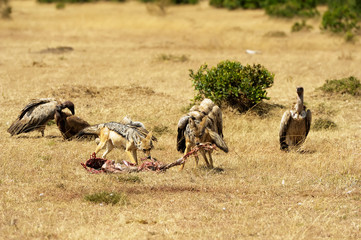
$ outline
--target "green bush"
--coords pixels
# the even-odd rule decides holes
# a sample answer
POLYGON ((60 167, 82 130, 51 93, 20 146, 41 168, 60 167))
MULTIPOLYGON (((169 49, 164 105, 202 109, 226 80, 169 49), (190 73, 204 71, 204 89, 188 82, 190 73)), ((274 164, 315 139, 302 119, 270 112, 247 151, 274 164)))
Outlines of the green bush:
POLYGON ((212 6, 220 8, 224 8, 231 9, 231 10, 239 8, 248 9, 255 9, 262 8, 262 5, 265 0, 221 0, 210 0, 209 4, 212 6))
MULTIPOLYGON (((196 4, 200 1, 198 0, 169 0, 169 3, 178 5, 185 4, 196 4)), ((148 3, 157 2, 160 0, 138 0, 144 3, 148 3)))
POLYGON ((319 89, 327 93, 328 93, 349 94, 354 96, 359 95, 361 95, 361 85, 360 80, 352 76, 350 76, 350 77, 337 80, 338 79, 330 80, 326 80, 326 83, 322 86, 319 89))
POLYGON ((311 25, 307 25, 305 20, 302 20, 300 24, 299 22, 294 23, 291 29, 291 32, 308 31, 312 29, 312 26, 311 25))
POLYGON ((335 7, 333 8, 329 8, 329 10, 325 12, 322 18, 321 28, 325 30, 328 30, 335 33, 341 33, 352 32, 356 31, 360 28, 358 24, 359 19, 355 11, 350 7, 346 5, 342 5, 342 6, 335 7))
POLYGON ((316 0, 306 0, 302 1, 298 0, 266 0, 264 4, 265 8, 267 14, 271 16, 291 18, 296 16, 307 17, 313 17, 319 15, 319 13, 316 8, 316 0))
POLYGON ((241 111, 247 110, 264 99, 268 99, 266 89, 272 86, 274 78, 274 74, 270 72, 260 64, 243 66, 238 62, 226 60, 219 63, 216 67, 208 68, 207 64, 202 65, 197 72, 190 70, 190 76, 197 94, 194 100, 197 101, 204 98, 209 98, 219 104, 224 103, 233 107, 237 108, 241 111))
POLYGON ((84 199, 91 202, 95 203, 110 204, 114 205, 118 203, 125 205, 128 201, 125 195, 120 193, 108 192, 98 192, 100 193, 88 194, 90 195, 85 195, 84 199))

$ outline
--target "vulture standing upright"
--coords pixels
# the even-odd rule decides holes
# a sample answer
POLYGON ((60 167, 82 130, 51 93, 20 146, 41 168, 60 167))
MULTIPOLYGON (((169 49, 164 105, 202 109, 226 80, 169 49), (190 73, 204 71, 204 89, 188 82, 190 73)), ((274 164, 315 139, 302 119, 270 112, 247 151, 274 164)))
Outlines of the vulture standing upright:
POLYGON ((7 131, 11 134, 11 136, 29 132, 36 130, 40 131, 44 138, 44 133, 45 127, 48 121, 53 120, 57 109, 58 108, 62 109, 67 108, 74 114, 74 105, 71 101, 66 101, 62 103, 52 98, 43 98, 37 99, 32 100, 29 104, 24 107, 21 112, 17 119, 11 124, 7 131))
POLYGON ((57 123, 58 128, 62 135, 64 139, 69 139, 74 136, 82 130, 87 127, 91 125, 90 124, 84 120, 74 115, 74 111, 73 113, 72 111, 73 115, 69 113, 61 111, 63 110, 63 109, 62 105, 58 105, 56 108, 55 119, 56 125, 57 123))
POLYGON ((309 110, 306 111, 306 108, 303 103, 303 97, 304 91, 303 87, 297 87, 297 92, 298 98, 296 104, 292 110, 288 110, 284 113, 281 121, 279 134, 280 144, 280 150, 287 150, 289 146, 298 146, 302 144, 305 140, 308 134, 310 129, 312 116, 311 115, 311 111, 309 110))

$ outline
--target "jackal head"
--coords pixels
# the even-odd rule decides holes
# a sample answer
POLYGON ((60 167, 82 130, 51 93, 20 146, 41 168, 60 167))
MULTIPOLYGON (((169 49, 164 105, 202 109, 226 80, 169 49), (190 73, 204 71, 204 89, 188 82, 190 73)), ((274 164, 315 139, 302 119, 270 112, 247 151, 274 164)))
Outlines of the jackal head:
POLYGON ((140 148, 148 159, 151 159, 151 152, 150 154, 152 147, 153 149, 152 136, 152 131, 150 131, 145 138, 142 139, 141 142, 140 148))
POLYGON ((187 136, 188 134, 189 141, 193 142, 196 145, 205 142, 207 133, 208 132, 206 127, 207 125, 207 117, 204 117, 200 123, 195 122, 191 117, 189 120, 189 130, 187 136))

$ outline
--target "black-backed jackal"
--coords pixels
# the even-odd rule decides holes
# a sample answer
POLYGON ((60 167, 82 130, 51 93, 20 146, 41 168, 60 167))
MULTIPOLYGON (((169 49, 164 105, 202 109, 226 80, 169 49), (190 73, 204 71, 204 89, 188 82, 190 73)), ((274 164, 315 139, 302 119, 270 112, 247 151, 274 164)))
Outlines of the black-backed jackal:
POLYGON ((153 141, 158 141, 153 135, 152 137, 152 132, 148 132, 144 127, 144 125, 138 122, 133 123, 131 120, 129 124, 125 124, 114 122, 105 123, 91 126, 86 128, 79 132, 77 136, 80 137, 84 135, 96 135, 100 137, 96 140, 98 144, 95 150, 96 155, 101 149, 106 148, 105 152, 103 153, 102 157, 105 158, 108 153, 114 148, 124 148, 130 159, 130 161, 138 165, 137 154, 137 150, 141 150, 149 160, 151 157, 151 150, 153 147, 153 141))
MULTIPOLYGON (((178 123, 177 150, 181 152, 185 155, 191 150, 191 148, 201 143, 212 143, 222 150, 227 153, 229 149, 223 139, 222 118, 222 113, 219 107, 213 103, 210 99, 204 99, 199 106, 192 107, 189 113, 181 118, 178 123)), ((205 152, 202 148, 200 152, 206 163, 207 167, 213 168, 213 160, 211 155, 212 151, 207 152, 209 160, 207 157, 205 152)), ((197 155, 195 158, 197 167, 198 165, 199 159, 197 155)), ((184 163, 181 168, 182 170, 184 167, 184 163)))

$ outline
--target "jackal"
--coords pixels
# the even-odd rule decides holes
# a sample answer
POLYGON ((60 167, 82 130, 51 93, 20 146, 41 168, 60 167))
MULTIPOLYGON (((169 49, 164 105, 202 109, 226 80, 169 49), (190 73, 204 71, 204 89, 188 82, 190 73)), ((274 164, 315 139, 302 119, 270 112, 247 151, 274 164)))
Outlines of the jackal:
MULTIPOLYGON (((189 113, 181 118, 178 123, 177 150, 181 152, 185 155, 190 151, 192 147, 196 146, 197 144, 204 143, 208 142, 216 144, 216 146, 222 150, 227 153, 229 149, 223 139, 222 118, 222 113, 219 107, 213 103, 210 99, 204 99, 200 105, 192 107, 189 113)), ((204 150, 199 150, 204 159, 206 163, 207 167, 213 168, 213 160, 211 155, 212 151, 208 151, 209 161, 204 150)), ((196 156, 195 158, 197 167, 198 166, 199 158, 196 156)), ((182 170, 184 167, 184 163, 181 168, 182 170)))
POLYGON ((138 165, 137 154, 137 150, 141 150, 149 160, 152 157, 150 152, 153 147, 153 141, 158 141, 153 135, 152 137, 152 132, 148 132, 144 127, 143 123, 130 121, 125 124, 116 122, 112 122, 94 125, 86 128, 81 131, 77 134, 78 138, 84 135, 96 135, 99 137, 96 141, 98 144, 94 152, 97 153, 106 146, 106 149, 102 156, 104 158, 114 148, 124 148, 131 161, 138 165))

